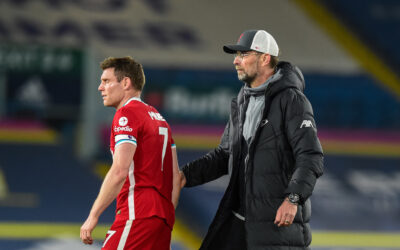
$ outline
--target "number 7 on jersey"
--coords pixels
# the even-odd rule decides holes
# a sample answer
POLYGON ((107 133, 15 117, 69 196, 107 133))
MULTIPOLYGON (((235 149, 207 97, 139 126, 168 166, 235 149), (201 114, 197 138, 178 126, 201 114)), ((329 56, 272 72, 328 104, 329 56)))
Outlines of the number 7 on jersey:
POLYGON ((168 139, 168 128, 164 127, 159 127, 159 134, 165 137, 164 138, 162 153, 162 160, 161 171, 163 171, 163 163, 165 155, 168 139))

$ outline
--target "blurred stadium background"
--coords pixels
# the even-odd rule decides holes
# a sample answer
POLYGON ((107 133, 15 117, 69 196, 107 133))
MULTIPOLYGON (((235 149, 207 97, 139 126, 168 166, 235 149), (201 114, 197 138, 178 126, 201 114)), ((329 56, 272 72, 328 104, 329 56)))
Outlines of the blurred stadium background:
MULTIPOLYGON (((230 100, 241 87, 232 64, 233 58, 222 52, 222 44, 235 42, 241 32, 247 29, 264 29, 273 34, 281 49, 281 59, 290 61, 302 68, 306 81, 306 93, 313 105, 320 138, 325 152, 325 175, 318 181, 313 197, 313 214, 311 223, 313 230, 312 249, 400 249, 400 0, 279 0, 202 0, 132 0, 0 0, 0 250, 99 249, 113 217, 114 207, 110 207, 101 218, 99 227, 95 230, 96 246, 85 246, 79 242, 79 229, 89 210, 111 161, 108 148, 109 128, 114 110, 103 106, 97 88, 101 72, 97 64, 106 57, 131 55, 144 64, 147 82, 142 98, 161 112, 171 124, 181 165, 205 153, 217 145, 227 117, 230 100)), ((215 212, 227 182, 227 177, 203 186, 183 190, 173 233, 172 250, 197 249, 215 212)))

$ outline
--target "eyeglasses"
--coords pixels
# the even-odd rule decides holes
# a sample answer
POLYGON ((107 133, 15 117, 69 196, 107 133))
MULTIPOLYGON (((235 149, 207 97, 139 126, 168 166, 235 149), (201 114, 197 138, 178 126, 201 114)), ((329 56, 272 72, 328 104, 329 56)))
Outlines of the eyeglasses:
POLYGON ((256 52, 252 52, 246 51, 248 52, 238 52, 235 54, 234 55, 234 59, 238 58, 238 59, 242 60, 246 57, 250 56, 251 55, 259 55, 262 53, 256 52))

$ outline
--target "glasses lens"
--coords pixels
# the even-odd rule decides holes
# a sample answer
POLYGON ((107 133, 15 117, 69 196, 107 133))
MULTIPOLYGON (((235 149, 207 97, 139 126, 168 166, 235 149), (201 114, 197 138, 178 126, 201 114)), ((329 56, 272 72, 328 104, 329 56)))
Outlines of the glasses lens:
POLYGON ((256 53, 252 53, 248 51, 244 52, 236 52, 238 53, 234 54, 234 58, 238 57, 237 58, 242 60, 244 58, 253 54, 258 54, 256 53))

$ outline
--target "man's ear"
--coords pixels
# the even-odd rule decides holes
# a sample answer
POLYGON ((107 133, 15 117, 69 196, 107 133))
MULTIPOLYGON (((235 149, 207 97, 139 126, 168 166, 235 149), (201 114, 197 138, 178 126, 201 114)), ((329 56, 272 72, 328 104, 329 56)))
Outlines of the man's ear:
POLYGON ((262 56, 262 64, 265 65, 269 65, 269 64, 271 60, 271 55, 267 54, 260 55, 262 56))
POLYGON ((123 82, 123 87, 124 89, 133 88, 133 85, 130 78, 128 77, 124 77, 123 82))

